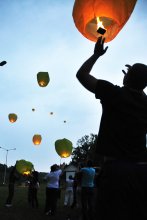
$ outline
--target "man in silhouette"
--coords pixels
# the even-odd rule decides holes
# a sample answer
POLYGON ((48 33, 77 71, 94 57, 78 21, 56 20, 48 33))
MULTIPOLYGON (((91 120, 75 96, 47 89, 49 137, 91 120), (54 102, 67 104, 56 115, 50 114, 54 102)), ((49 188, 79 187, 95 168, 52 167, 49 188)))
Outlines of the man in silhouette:
POLYGON ((95 97, 100 100, 102 107, 102 113, 100 125, 97 142, 96 153, 100 155, 104 156, 104 162, 98 183, 96 209, 96 219, 103 220, 111 219, 116 220, 132 220, 136 219, 143 220, 147 219, 147 213, 146 209, 147 205, 147 155, 146 144, 147 122, 147 97, 143 90, 144 90, 147 85, 147 66, 143 64, 137 63, 133 65, 125 65, 128 69, 126 73, 123 69, 124 76, 122 87, 113 84, 105 80, 97 79, 90 74, 92 68, 99 57, 106 53, 108 47, 104 47, 105 38, 99 37, 95 46, 93 55, 88 59, 84 63, 78 71, 76 76, 80 82, 86 89, 95 94, 95 97))

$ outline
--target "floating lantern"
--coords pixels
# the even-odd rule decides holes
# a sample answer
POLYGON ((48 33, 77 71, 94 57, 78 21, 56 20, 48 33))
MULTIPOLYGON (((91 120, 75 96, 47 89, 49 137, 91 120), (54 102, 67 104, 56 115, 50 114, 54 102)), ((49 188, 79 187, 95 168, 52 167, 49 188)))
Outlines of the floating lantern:
POLYGON ((64 139, 60 139, 55 141, 55 149, 58 155, 62 158, 66 158, 70 156, 72 152, 73 146, 72 147, 72 142, 65 138, 64 139))
POLYGON ((6 61, 2 61, 1 63, 0 61, 0 66, 4 66, 7 62, 6 61))
POLYGON ((38 72, 37 76, 37 80, 40 87, 46 87, 48 84, 50 80, 48 72, 38 72))
POLYGON ((17 120, 17 115, 14 113, 10 113, 8 116, 10 122, 13 123, 17 120))
POLYGON ((19 172, 21 174, 25 175, 29 175, 34 169, 34 167, 32 163, 28 161, 24 160, 19 160, 17 161, 16 162, 16 168, 17 172, 19 172))
POLYGON ((33 139, 32 139, 34 144, 36 145, 40 145, 40 144, 42 140, 42 139, 41 135, 37 134, 36 133, 33 137, 33 139))
POLYGON ((102 35, 105 37, 105 42, 108 42, 114 39, 119 32, 123 27, 129 18, 135 6, 137 0, 75 0, 74 6, 73 9, 73 16, 74 22, 77 28, 82 35, 92 41, 96 42, 98 37, 102 35))

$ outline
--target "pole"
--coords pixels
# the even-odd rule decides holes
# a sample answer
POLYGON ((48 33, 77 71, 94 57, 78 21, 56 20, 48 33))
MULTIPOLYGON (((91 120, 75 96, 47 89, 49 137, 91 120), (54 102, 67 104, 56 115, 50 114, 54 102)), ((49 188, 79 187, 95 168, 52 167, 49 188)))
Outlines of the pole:
POLYGON ((6 151, 6 159, 4 173, 4 177, 3 184, 7 183, 6 182, 6 178, 7 168, 7 164, 8 152, 11 150, 16 150, 16 148, 8 149, 1 147, 0 148, 6 151))

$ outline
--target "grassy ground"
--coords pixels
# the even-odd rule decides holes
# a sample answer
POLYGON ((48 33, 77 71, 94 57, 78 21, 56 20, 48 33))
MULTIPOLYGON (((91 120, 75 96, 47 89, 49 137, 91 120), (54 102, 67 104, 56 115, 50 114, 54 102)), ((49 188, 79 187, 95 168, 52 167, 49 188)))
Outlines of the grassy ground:
POLYGON ((62 190, 61 194, 61 198, 59 199, 58 204, 57 212, 56 216, 47 216, 44 214, 45 198, 45 189, 46 185, 42 184, 39 189, 38 192, 38 196, 39 206, 36 210, 36 208, 29 207, 27 200, 27 191, 28 191, 27 187, 23 187, 17 186, 15 188, 15 192, 13 202, 13 206, 9 208, 5 207, 5 203, 8 193, 8 186, 0 186, 0 219, 3 220, 43 220, 50 219, 55 220, 59 219, 61 220, 65 220, 67 219, 67 215, 70 214, 71 216, 71 220, 79 220, 79 216, 80 210, 76 209, 66 208, 63 206, 64 190, 62 190))

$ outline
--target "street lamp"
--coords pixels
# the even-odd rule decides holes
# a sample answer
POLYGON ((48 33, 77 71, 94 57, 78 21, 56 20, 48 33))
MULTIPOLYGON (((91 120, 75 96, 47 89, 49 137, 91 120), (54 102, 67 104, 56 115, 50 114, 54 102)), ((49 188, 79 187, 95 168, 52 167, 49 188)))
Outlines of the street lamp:
POLYGON ((8 149, 1 147, 0 148, 6 151, 6 160, 4 173, 4 177, 3 184, 7 183, 6 182, 6 176, 7 166, 7 162, 8 152, 11 150, 16 150, 16 148, 8 149))

